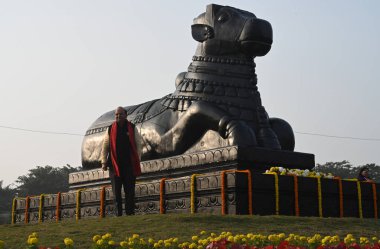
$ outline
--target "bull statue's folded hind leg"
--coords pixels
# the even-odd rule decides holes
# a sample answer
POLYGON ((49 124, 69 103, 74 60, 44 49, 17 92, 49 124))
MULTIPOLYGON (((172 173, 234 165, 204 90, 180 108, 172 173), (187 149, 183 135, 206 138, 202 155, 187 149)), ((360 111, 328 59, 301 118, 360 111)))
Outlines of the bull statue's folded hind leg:
POLYGON ((157 140, 150 144, 155 153, 162 155, 169 155, 183 153, 194 144, 209 130, 217 131, 222 137, 228 140, 229 145, 250 146, 256 146, 257 144, 256 138, 254 133, 248 125, 241 121, 230 118, 226 112, 207 102, 200 101, 191 105, 174 126, 157 140))

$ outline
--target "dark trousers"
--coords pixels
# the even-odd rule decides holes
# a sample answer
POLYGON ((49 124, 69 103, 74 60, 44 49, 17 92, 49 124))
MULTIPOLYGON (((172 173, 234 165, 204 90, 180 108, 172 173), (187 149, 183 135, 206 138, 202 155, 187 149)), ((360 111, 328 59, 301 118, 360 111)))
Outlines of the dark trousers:
POLYGON ((117 216, 121 216, 123 212, 122 211, 122 203, 123 203, 121 191, 122 185, 124 190, 125 196, 125 211, 127 215, 132 215, 134 214, 135 204, 135 187, 136 177, 131 174, 126 175, 122 175, 119 177, 113 175, 115 174, 111 174, 111 181, 114 198, 115 206, 117 210, 116 214, 117 216))

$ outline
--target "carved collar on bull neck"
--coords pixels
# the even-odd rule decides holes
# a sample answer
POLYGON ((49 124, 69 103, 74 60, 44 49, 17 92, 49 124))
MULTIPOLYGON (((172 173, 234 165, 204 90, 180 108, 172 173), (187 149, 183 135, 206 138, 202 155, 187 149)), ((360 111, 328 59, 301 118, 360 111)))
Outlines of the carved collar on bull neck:
POLYGON ((254 66, 255 68, 255 64, 252 57, 239 57, 233 58, 229 57, 225 57, 209 56, 204 56, 196 55, 192 57, 193 61, 200 61, 216 63, 224 64, 237 65, 241 65, 254 66))
MULTIPOLYGON (((191 78, 203 80, 207 81, 220 82, 238 82, 242 84, 247 86, 252 84, 251 78, 256 80, 255 67, 256 66, 252 58, 228 57, 197 56, 193 56, 193 61, 188 68, 188 73, 186 74, 186 78, 191 78)), ((255 84, 257 82, 252 82, 255 84)))

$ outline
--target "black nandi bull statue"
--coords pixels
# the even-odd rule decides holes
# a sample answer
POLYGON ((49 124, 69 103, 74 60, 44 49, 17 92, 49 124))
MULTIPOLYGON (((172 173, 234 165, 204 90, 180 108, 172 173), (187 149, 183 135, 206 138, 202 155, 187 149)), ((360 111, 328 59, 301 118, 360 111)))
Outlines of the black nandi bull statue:
MULTIPOLYGON (((196 18, 192 27, 192 36, 199 43, 187 72, 180 73, 175 80, 176 88, 175 92, 159 99, 133 106, 125 107, 128 113, 128 119, 136 125, 136 141, 142 160, 147 160, 231 145, 258 147, 262 147, 275 150, 294 150, 294 136, 291 126, 283 120, 269 117, 262 105, 260 95, 257 89, 257 80, 254 60, 255 56, 264 56, 269 52, 272 42, 272 29, 270 23, 257 17, 252 13, 231 7, 211 4, 207 6, 207 10, 196 18)), ((100 166, 99 162, 105 129, 114 121, 114 111, 110 111, 101 116, 94 122, 86 133, 82 147, 82 163, 85 168, 91 168, 100 166)))

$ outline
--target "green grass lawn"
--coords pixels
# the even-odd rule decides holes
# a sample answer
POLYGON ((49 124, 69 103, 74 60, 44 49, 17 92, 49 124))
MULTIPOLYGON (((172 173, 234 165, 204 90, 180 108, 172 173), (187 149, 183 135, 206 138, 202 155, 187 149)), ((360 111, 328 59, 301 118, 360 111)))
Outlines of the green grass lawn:
POLYGON ((92 243, 92 237, 97 234, 103 235, 108 232, 112 234, 115 241, 119 242, 135 233, 139 234, 142 238, 165 239, 172 237, 178 237, 180 241, 190 241, 192 235, 197 235, 200 231, 204 230, 209 233, 213 232, 218 234, 224 231, 229 231, 235 234, 259 233, 266 235, 277 233, 286 233, 287 235, 291 233, 308 236, 318 233, 322 235, 339 235, 342 239, 346 234, 350 233, 357 237, 362 236, 375 236, 380 237, 380 221, 372 219, 344 218, 322 218, 278 216, 261 216, 229 215, 223 216, 219 215, 197 214, 193 215, 189 214, 167 214, 163 215, 146 215, 100 218, 89 219, 64 221, 58 223, 48 222, 39 224, 17 225, 0 225, 0 240, 4 241, 6 245, 6 249, 10 248, 19 249, 25 248, 28 235, 36 231, 39 235, 40 246, 55 246, 61 244, 65 237, 69 237, 74 240, 75 249, 87 249, 91 247, 92 243))

